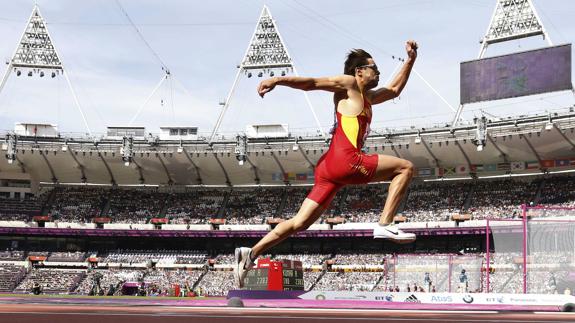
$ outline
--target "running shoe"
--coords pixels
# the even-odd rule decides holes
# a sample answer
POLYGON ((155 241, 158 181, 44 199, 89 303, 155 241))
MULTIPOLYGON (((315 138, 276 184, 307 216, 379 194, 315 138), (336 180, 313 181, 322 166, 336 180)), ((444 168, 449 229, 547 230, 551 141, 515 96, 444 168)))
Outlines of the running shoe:
POLYGON ((254 265, 254 264, 250 257, 251 252, 251 248, 241 247, 235 249, 234 277, 236 285, 240 288, 244 288, 244 280, 248 272, 254 265))
POLYGON ((404 243, 411 242, 416 240, 415 234, 411 233, 407 233, 400 230, 397 226, 393 224, 387 225, 378 225, 374 229, 373 234, 374 238, 379 238, 392 240, 396 242, 404 243))

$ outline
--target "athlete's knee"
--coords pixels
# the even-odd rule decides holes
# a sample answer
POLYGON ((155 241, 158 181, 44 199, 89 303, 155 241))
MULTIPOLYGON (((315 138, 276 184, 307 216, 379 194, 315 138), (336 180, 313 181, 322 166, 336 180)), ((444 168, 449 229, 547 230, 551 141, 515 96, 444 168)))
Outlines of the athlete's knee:
POLYGON ((293 231, 298 232, 306 230, 311 224, 310 222, 304 219, 298 219, 294 218, 293 220, 292 218, 292 227, 293 231))
POLYGON ((410 177, 413 177, 415 169, 415 168, 414 164, 411 161, 405 160, 402 163, 401 167, 401 171, 404 175, 405 174, 410 177))

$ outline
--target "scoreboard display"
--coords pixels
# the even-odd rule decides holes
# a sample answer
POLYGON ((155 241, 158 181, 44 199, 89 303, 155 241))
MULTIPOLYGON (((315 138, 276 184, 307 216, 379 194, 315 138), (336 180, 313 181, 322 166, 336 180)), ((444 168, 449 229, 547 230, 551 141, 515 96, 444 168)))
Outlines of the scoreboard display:
POLYGON ((247 290, 284 290, 288 291, 295 290, 304 290, 303 269, 301 261, 279 260, 273 261, 269 259, 260 259, 256 268, 249 271, 246 277, 245 283, 247 290))

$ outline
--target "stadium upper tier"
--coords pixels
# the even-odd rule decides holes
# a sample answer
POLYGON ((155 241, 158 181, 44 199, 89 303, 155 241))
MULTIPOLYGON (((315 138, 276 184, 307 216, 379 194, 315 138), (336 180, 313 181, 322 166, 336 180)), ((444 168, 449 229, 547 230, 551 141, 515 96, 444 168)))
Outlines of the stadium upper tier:
MULTIPOLYGON (((98 187, 92 186, 41 186, 41 194, 21 200, 0 195, 0 221, 4 221, 2 226, 7 226, 9 221, 24 223, 32 220, 49 222, 53 226, 64 228, 73 223, 103 224, 104 228, 131 229, 154 229, 156 224, 177 229, 211 230, 211 224, 226 225, 242 225, 251 230, 269 230, 270 226, 294 215, 310 187, 249 187, 221 189, 190 187, 179 190, 164 188, 98 187)), ((406 199, 400 207, 398 221, 425 223, 451 221, 458 216, 465 216, 467 220, 498 219, 513 219, 521 216, 520 204, 571 207, 575 207, 575 177, 567 175, 539 175, 501 179, 484 179, 451 181, 415 182, 411 184, 406 199)), ((361 186, 348 186, 339 191, 330 206, 316 224, 323 225, 346 223, 372 223, 377 221, 387 195, 388 184, 374 184, 361 186)))
MULTIPOLYGON (((151 134, 139 137, 111 138, 104 136, 92 138, 60 135, 49 137, 4 133, 5 141, 2 145, 4 158, 0 158, 0 180, 28 180, 34 185, 38 183, 88 183, 112 185, 213 185, 230 186, 263 184, 280 185, 311 184, 314 178, 313 170, 316 163, 329 146, 329 141, 322 137, 287 134, 278 138, 259 138, 243 137, 219 139, 211 143, 200 135, 197 140, 163 140, 151 134)), ((403 130, 386 129, 372 130, 364 149, 369 153, 393 155, 412 161, 418 169, 416 176, 423 178, 454 177, 478 177, 510 173, 524 173, 575 168, 575 133, 575 114, 572 106, 554 113, 499 119, 478 119, 453 129, 447 125, 428 128, 415 128, 403 130)))

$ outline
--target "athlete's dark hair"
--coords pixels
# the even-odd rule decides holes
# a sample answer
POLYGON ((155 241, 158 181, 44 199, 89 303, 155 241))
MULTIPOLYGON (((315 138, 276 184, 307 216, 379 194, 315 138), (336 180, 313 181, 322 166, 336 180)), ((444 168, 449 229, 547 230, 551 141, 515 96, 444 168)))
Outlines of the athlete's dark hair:
POLYGON ((344 74, 354 76, 356 68, 360 66, 368 64, 367 59, 373 57, 363 49, 352 49, 348 54, 345 62, 344 69, 344 74))

